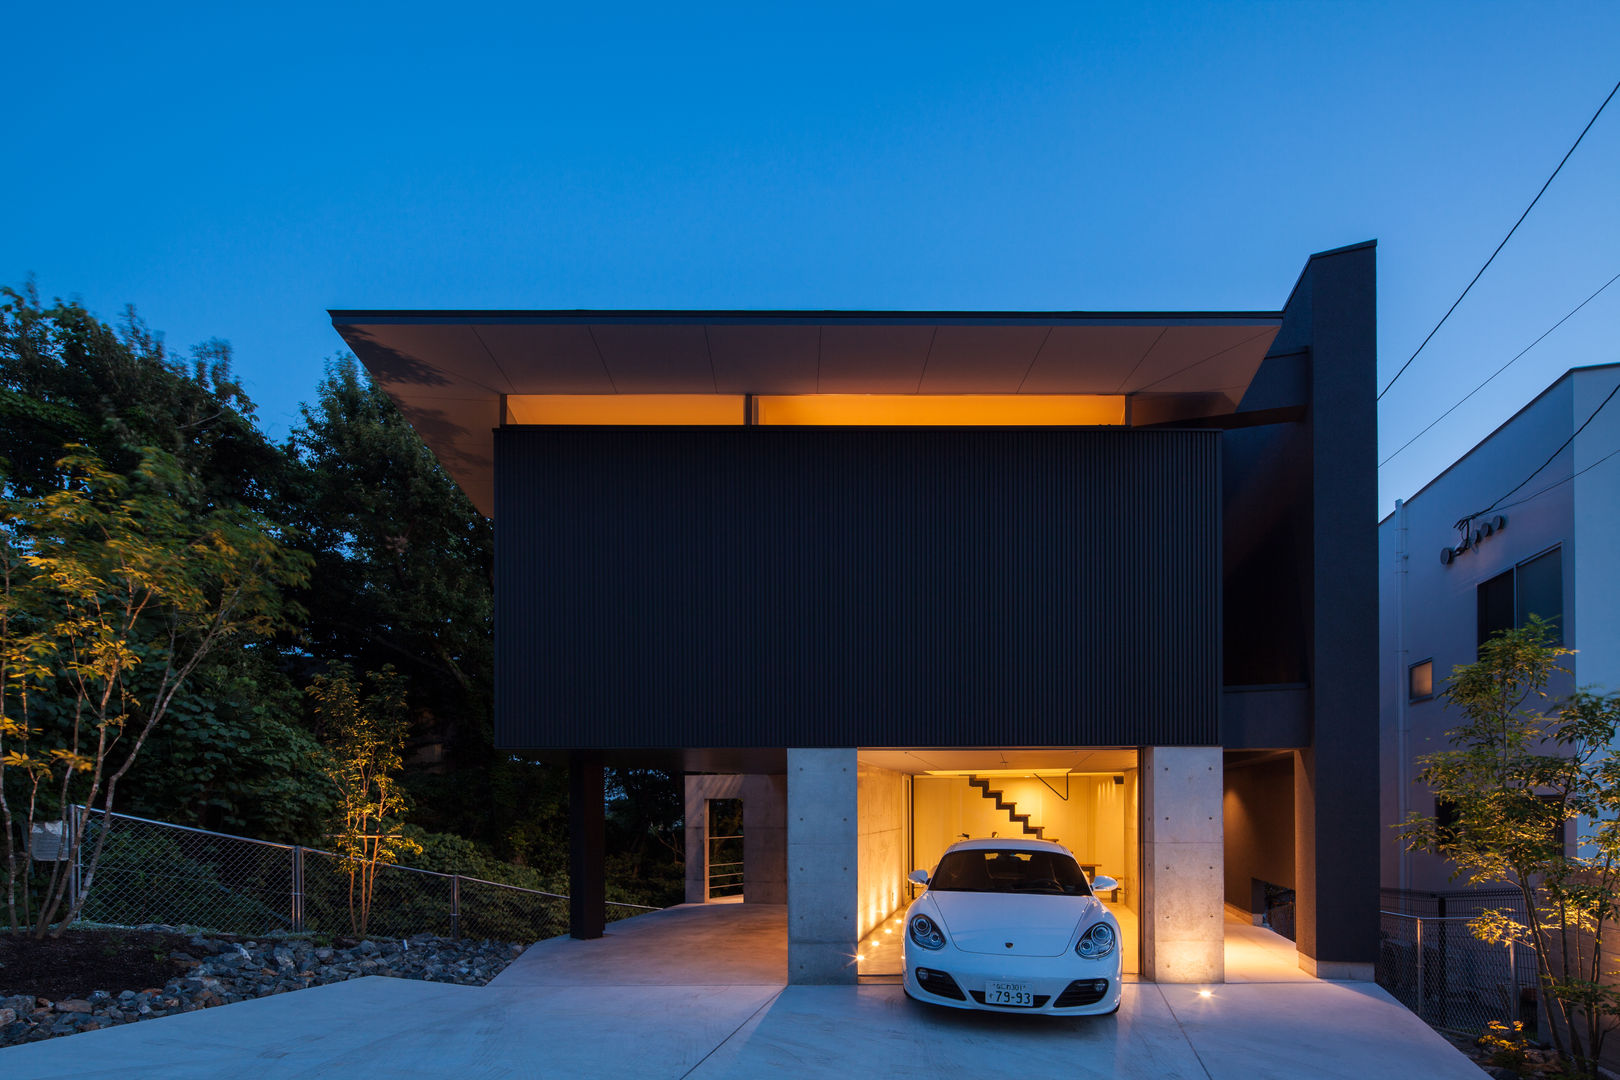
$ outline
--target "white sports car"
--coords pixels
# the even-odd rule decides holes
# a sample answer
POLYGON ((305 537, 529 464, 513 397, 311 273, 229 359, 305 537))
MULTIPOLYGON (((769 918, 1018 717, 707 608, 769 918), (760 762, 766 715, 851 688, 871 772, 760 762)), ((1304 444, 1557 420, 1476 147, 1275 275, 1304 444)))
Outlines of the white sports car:
POLYGON ((904 984, 907 995, 917 1000, 956 1008, 1082 1015, 1115 1013, 1121 1002, 1121 936, 1117 920, 1092 892, 1116 887, 1114 880, 1101 876, 1089 883, 1073 855, 1058 843, 1037 840, 979 839, 951 844, 931 876, 918 869, 910 879, 929 887, 907 908, 904 947, 904 984))

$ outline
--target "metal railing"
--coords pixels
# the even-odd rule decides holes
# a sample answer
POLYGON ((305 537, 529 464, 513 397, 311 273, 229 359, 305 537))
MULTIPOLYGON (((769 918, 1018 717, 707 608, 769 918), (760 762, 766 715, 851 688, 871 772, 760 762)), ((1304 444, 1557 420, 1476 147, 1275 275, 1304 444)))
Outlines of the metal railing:
POLYGON ((726 841, 741 841, 743 836, 739 834, 724 836, 708 836, 707 879, 709 897, 735 894, 729 890, 741 891, 744 887, 744 862, 740 859, 734 861, 716 862, 717 852, 715 843, 726 841))
MULTIPOLYGON (((85 824, 84 848, 91 848, 106 829, 106 844, 92 879, 80 883, 88 889, 82 919, 117 925, 157 924, 182 925, 244 935, 305 931, 339 935, 352 934, 350 899, 352 860, 322 849, 259 840, 119 814, 95 812, 85 824)), ((531 942, 569 932, 568 897, 472 877, 388 864, 378 867, 367 932, 374 937, 406 937, 418 934, 531 942)), ((607 901, 606 920, 611 922, 658 908, 607 901)))
POLYGON ((1377 983, 1433 1027, 1477 1034, 1492 1020, 1524 1022, 1527 1030, 1536 1026, 1535 993, 1537 974, 1534 955, 1527 946, 1498 945, 1480 941, 1468 928, 1472 916, 1423 916, 1387 910, 1380 912, 1380 945, 1376 973, 1377 983))

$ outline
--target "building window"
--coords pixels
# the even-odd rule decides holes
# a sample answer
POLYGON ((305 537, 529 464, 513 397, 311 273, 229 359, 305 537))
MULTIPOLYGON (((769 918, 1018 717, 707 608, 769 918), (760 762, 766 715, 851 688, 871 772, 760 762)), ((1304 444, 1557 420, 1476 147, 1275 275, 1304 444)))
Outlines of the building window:
POLYGON ((1524 626, 1531 615, 1538 615, 1552 626, 1552 644, 1562 644, 1562 581, 1561 548, 1556 547, 1483 582, 1477 587, 1477 644, 1482 645, 1496 632, 1524 626))
POLYGON ((1532 614, 1538 615, 1552 625, 1555 643, 1562 643, 1561 619, 1562 613, 1562 593, 1561 548, 1555 548, 1516 567, 1515 609, 1515 625, 1523 626, 1532 614))
POLYGON ((1409 700, 1414 701, 1423 700, 1433 696, 1433 664, 1432 659, 1409 666, 1409 700))

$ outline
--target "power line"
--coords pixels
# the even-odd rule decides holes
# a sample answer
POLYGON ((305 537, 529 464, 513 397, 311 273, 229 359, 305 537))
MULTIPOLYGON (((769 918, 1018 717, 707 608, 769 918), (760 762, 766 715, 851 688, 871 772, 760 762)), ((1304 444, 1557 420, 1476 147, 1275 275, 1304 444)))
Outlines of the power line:
POLYGON ((1587 472, 1610 459, 1620 454, 1620 448, 1619 447, 1581 469, 1523 498, 1502 505, 1498 509, 1507 509, 1527 503, 1587 472))
POLYGON ((1620 273, 1617 273, 1579 304, 1454 404, 1408 440, 1400 447, 1379 463, 1379 469, 1387 464, 1443 420, 1517 361, 1620 278, 1620 273))
POLYGON ((1528 206, 1469 283, 1413 353, 1378 394, 1376 400, 1381 400, 1439 330, 1477 282, 1532 210, 1601 114, 1620 88, 1618 81, 1528 206))
POLYGON ((1517 485, 1483 509, 1467 515, 1460 519, 1457 524, 1460 530, 1466 523, 1497 508, 1506 500, 1535 478, 1567 448, 1603 410, 1620 390, 1620 381, 1605 398, 1580 426, 1539 466, 1517 485))

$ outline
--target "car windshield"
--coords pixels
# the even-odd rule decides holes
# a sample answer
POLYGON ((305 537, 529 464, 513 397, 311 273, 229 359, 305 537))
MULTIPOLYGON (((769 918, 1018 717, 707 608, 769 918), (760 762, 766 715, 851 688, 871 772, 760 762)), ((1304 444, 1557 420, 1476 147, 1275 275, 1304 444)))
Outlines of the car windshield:
POLYGON ((1091 895, 1091 890, 1082 871, 1072 857, 1058 852, 1009 849, 966 849, 945 853, 929 884, 929 890, 1006 893, 1038 893, 1080 896, 1091 895))

